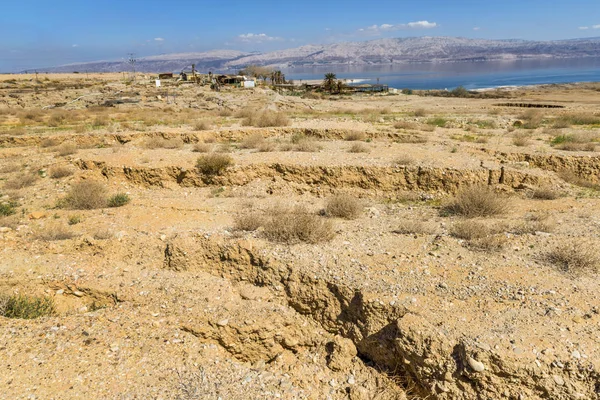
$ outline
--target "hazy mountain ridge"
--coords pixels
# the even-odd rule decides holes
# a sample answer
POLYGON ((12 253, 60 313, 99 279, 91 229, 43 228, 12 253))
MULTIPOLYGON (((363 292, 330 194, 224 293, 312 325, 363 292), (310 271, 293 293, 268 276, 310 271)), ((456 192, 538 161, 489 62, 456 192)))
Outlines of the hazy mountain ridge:
MULTIPOLYGON (((232 50, 217 50, 200 53, 178 53, 138 58, 135 70, 149 72, 178 71, 182 69, 190 69, 193 63, 199 71, 215 71, 236 70, 251 64, 283 67, 287 66, 343 64, 376 64, 434 62, 486 61, 506 59, 541 58, 576 58, 600 56, 600 38, 591 38, 548 41, 498 40, 472 39, 448 37, 413 37, 403 38, 378 39, 365 42, 350 42, 322 45, 310 45, 264 53, 250 53, 232 50)), ((39 71, 60 72, 84 71, 109 72, 126 71, 132 69, 124 60, 93 62, 38 69, 39 71)))

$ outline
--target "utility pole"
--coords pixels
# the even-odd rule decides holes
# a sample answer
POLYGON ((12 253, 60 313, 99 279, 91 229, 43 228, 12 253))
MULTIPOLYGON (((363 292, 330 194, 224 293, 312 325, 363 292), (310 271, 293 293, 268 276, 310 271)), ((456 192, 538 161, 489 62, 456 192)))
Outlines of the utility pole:
POLYGON ((135 53, 128 53, 129 58, 128 59, 128 64, 130 64, 132 69, 132 80, 135 84, 135 65, 137 61, 137 60, 135 57, 135 53))

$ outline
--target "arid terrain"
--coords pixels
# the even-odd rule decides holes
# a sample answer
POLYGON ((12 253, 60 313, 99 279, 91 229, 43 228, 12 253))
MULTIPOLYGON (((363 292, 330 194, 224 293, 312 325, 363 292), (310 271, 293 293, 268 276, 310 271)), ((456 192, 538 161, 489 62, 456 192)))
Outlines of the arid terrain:
POLYGON ((600 84, 569 84, 501 90, 458 98, 411 94, 336 95, 275 92, 267 86, 248 89, 224 87, 219 93, 193 83, 164 82, 158 89, 150 76, 138 75, 134 84, 123 74, 0 75, 0 387, 0 399, 532 399, 599 399, 600 391, 600 84))

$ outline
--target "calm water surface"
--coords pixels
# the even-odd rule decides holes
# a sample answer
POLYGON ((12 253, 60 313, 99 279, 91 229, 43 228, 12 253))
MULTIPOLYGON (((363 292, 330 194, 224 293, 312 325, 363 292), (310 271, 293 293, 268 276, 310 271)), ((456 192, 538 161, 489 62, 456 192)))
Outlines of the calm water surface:
POLYGON ((500 61, 457 63, 430 63, 399 65, 354 66, 346 65, 288 68, 283 70, 287 78, 297 81, 312 79, 322 79, 325 73, 334 72, 339 79, 347 79, 347 83, 352 84, 352 79, 359 80, 365 83, 377 83, 378 78, 380 83, 396 88, 427 89, 451 89, 461 85, 469 89, 477 89, 504 86, 516 86, 542 84, 596 81, 600 81, 600 57, 596 58, 500 61))

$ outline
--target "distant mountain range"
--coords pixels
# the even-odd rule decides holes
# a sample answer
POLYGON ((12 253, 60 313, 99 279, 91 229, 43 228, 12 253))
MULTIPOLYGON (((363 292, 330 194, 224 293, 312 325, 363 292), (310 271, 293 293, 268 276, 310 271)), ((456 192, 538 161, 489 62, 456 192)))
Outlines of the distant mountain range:
MULTIPOLYGON (((248 65, 272 66, 281 68, 297 66, 341 65, 367 65, 436 62, 465 62, 522 59, 600 57, 600 38, 593 38, 547 41, 505 40, 490 40, 447 37, 412 37, 402 38, 379 39, 363 42, 351 42, 322 45, 308 45, 295 48, 264 53, 247 53, 230 50, 217 50, 199 53, 179 53, 137 58, 136 70, 147 72, 177 72, 183 69, 189 70, 194 63, 200 72, 215 71, 235 71, 248 65)), ((48 68, 41 68, 37 71, 58 72, 88 71, 93 72, 112 72, 129 71, 132 67, 123 60, 117 61, 102 61, 65 65, 48 68)))

